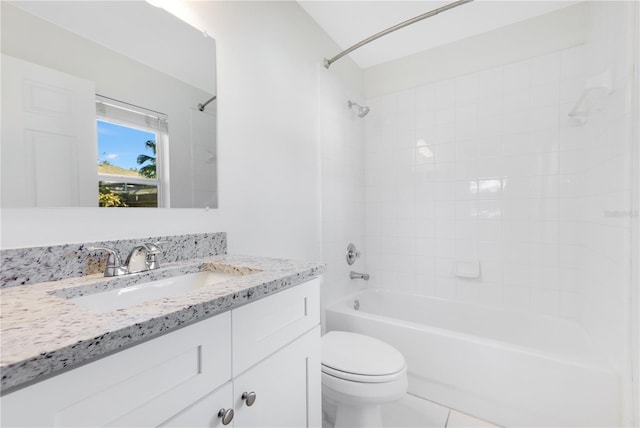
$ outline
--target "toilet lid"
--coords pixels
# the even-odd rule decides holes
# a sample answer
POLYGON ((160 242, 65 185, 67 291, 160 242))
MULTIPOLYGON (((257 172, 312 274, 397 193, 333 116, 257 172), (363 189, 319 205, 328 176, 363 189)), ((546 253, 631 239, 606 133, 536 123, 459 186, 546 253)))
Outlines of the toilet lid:
POLYGON ((404 356, 398 351, 387 343, 371 337, 355 333, 339 331, 333 331, 324 335, 322 339, 322 364, 324 372, 339 377, 347 379, 354 377, 349 375, 355 375, 359 378, 363 376, 378 376, 388 379, 396 376, 391 376, 404 371, 406 367, 404 356))

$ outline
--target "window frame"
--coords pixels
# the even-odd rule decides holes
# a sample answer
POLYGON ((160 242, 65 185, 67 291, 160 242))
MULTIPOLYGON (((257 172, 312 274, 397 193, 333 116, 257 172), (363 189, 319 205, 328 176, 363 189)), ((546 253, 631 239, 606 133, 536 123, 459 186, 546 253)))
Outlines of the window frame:
MULTIPOLYGON (((97 173, 98 185, 101 181, 114 182, 120 182, 125 184, 139 184, 157 186, 157 208, 164 208, 169 207, 168 164, 168 143, 169 139, 167 115, 96 94, 96 127, 98 121, 109 123, 154 134, 156 145, 156 178, 137 177, 126 175, 97 173), (152 123, 158 123, 160 126, 145 126, 140 120, 147 119, 152 123), (106 110, 100 106, 109 106, 106 110), (108 114, 114 111, 118 114, 108 114)), ((99 140, 97 143, 99 153, 99 140)))

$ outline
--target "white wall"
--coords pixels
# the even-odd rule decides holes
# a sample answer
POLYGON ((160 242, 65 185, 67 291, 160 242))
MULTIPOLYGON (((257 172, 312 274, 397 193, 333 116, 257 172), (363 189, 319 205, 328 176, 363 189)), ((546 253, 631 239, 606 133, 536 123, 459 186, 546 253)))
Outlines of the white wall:
MULTIPOLYGON (((631 308, 632 313, 631 322, 632 367, 633 387, 631 398, 634 408, 634 426, 640 426, 640 232, 638 214, 640 210, 640 203, 639 199, 640 193, 640 107, 640 72, 635 72, 634 102, 634 111, 632 115, 634 120, 632 141, 636 141, 632 148, 635 162, 633 169, 634 176, 633 209, 636 214, 632 226, 633 245, 632 250, 633 259, 631 289, 632 293, 631 308)), ((636 3, 635 14, 631 15, 631 20, 635 15, 635 33, 632 38, 635 42, 635 48, 632 54, 635 58, 635 64, 640 64, 640 8, 636 3)))
POLYGON ((365 95, 369 98, 402 90, 487 69, 499 64, 515 62, 584 43, 588 29, 589 6, 587 1, 578 4, 475 36, 409 56, 368 68, 364 74, 365 95))
MULTIPOLYGON (((634 408, 634 416, 633 421, 635 426, 640 426, 640 226, 640 221, 637 214, 632 224, 633 247, 632 251, 633 259, 631 288, 632 294, 631 309, 632 313, 631 322, 632 367, 633 387, 631 398, 634 408)), ((633 209, 636 214, 640 212, 640 135, 640 72, 635 72, 634 101, 634 111, 632 115, 634 120, 632 141, 636 141, 632 148, 635 162, 633 169, 634 176, 633 209)), ((632 38, 635 42, 635 48, 633 53, 635 60, 635 64, 640 64, 640 8, 636 3, 635 11, 635 33, 632 38)))
MULTIPOLYGON (((337 51, 338 47, 328 38, 295 2, 223 2, 188 2, 181 12, 184 18, 216 39, 218 51, 219 125, 219 209, 210 211, 199 210, 61 209, 3 209, 1 213, 1 248, 11 248, 110 239, 144 237, 151 235, 228 231, 229 252, 317 260, 321 259, 321 197, 318 86, 317 68, 323 57, 337 51)), ((344 76, 349 85, 358 84, 359 70, 347 60, 331 68, 335 75, 344 76)))
POLYGON ((638 117, 633 101, 638 89, 634 80, 634 67, 637 30, 634 25, 636 3, 632 2, 594 2, 591 27, 583 61, 583 68, 588 77, 610 67, 614 70, 613 94, 591 100, 589 118, 583 129, 586 135, 580 159, 580 190, 576 189, 580 202, 580 229, 582 253, 582 280, 586 293, 583 321, 597 344, 623 375, 621 385, 624 396, 628 399, 623 402, 624 423, 630 426, 633 407, 639 403, 632 401, 633 354, 637 352, 632 337, 639 327, 631 322, 637 319, 632 302, 638 286, 633 280, 633 268, 637 260, 632 258, 632 232, 637 229, 638 218, 634 199, 637 195, 636 184, 633 180, 636 166, 633 155, 639 149, 636 131, 638 117))

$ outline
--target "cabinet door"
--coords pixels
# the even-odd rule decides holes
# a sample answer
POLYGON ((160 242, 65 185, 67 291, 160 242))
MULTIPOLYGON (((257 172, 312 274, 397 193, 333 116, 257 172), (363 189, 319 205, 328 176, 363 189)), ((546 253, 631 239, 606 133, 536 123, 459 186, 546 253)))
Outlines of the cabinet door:
POLYGON ((312 330, 234 379, 234 389, 235 427, 317 427, 321 426, 320 343, 320 327, 318 326, 312 330), (250 406, 241 398, 244 392, 256 394, 255 402, 250 406))
MULTIPOLYGON (((225 385, 199 400, 161 425, 160 426, 164 428, 195 427, 204 428, 223 427, 222 419, 217 415, 221 409, 227 410, 232 408, 233 402, 233 392, 232 383, 228 381, 225 385)), ((232 422, 227 425, 233 427, 232 422)))

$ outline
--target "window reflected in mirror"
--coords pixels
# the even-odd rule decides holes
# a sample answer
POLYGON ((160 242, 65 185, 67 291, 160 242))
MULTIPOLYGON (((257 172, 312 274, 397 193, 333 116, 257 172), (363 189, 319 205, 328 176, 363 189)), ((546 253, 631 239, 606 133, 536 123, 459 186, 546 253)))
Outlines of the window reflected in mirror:
POLYGON ((162 164, 168 162, 166 147, 168 143, 168 119, 166 115, 128 104, 99 96, 96 101, 97 121, 97 148, 98 198, 100 207, 162 207, 168 205, 168 196, 162 184, 165 180, 162 164))

